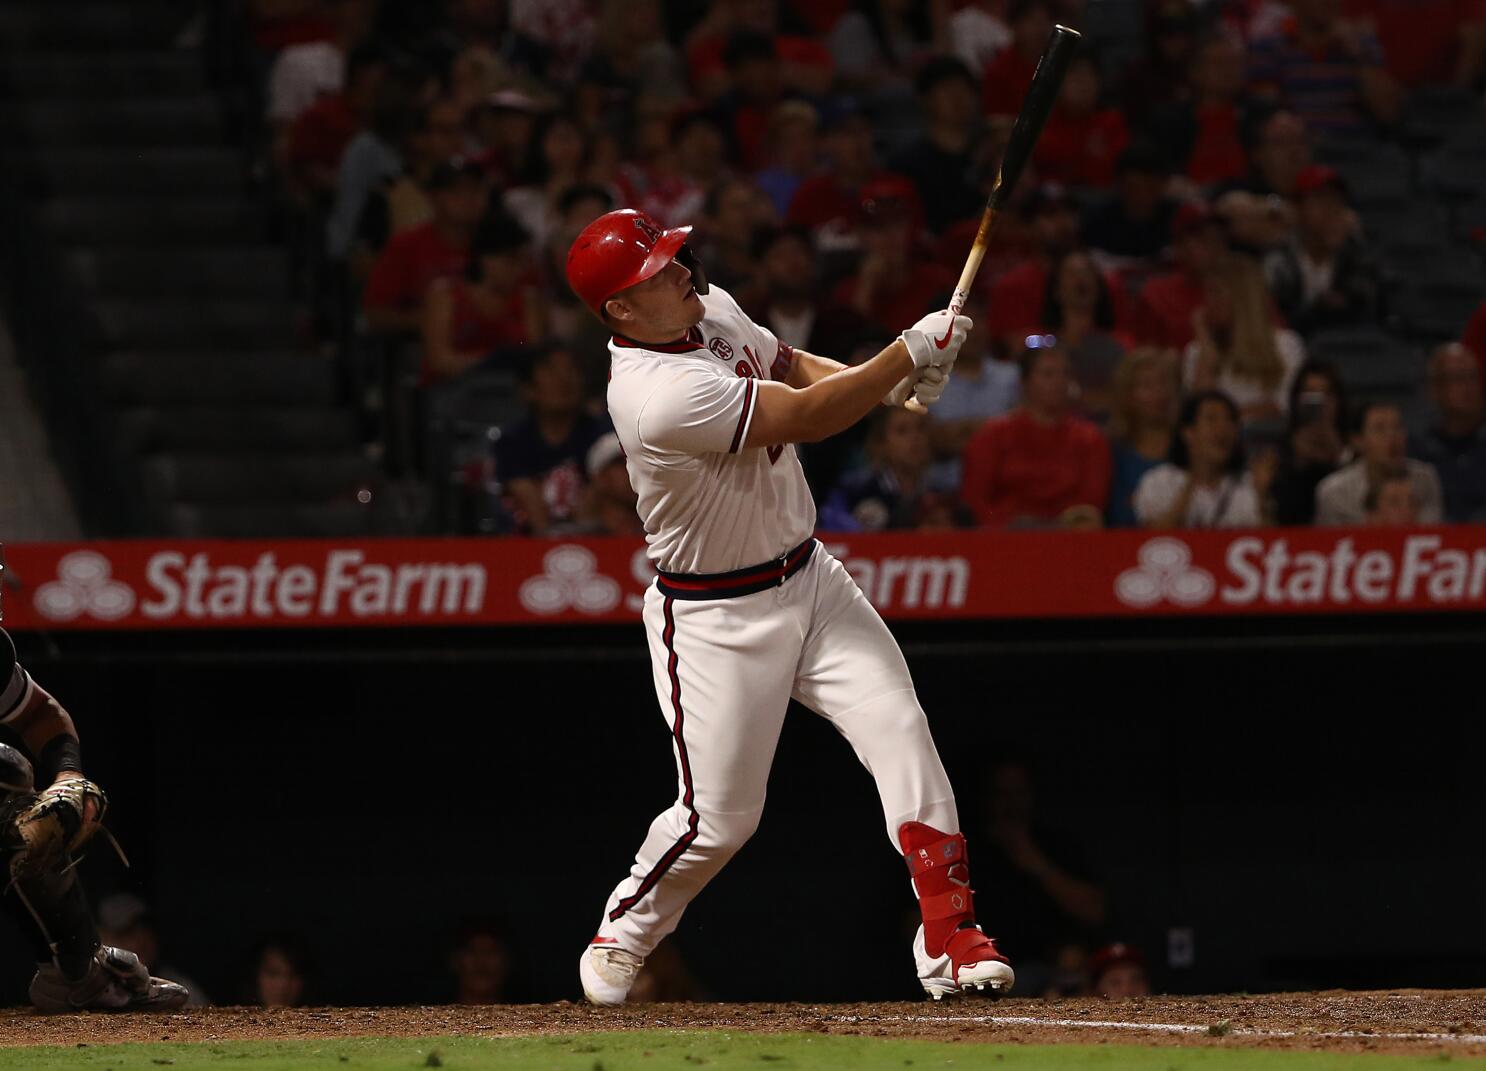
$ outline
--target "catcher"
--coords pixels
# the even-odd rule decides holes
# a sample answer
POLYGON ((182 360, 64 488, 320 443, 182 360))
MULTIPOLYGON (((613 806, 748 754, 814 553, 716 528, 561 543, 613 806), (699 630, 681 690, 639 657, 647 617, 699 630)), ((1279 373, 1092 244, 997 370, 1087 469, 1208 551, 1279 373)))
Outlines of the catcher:
POLYGON ((188 998, 188 990, 175 982, 153 977, 133 952, 102 945, 74 863, 76 854, 98 830, 107 804, 103 791, 82 775, 79 739, 69 713, 18 665, 12 638, 0 627, 0 738, 20 745, 0 741, 0 858, 8 870, 0 879, 9 883, 2 900, 32 939, 38 966, 29 990, 33 1004, 43 1013, 170 1010, 180 1007, 188 998))

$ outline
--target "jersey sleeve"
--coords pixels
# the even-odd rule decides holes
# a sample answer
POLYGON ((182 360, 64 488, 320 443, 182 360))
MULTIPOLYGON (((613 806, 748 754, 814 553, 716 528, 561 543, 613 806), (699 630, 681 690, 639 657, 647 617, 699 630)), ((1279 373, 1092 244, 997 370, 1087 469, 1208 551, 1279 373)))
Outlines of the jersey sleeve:
POLYGON ((9 721, 22 709, 31 693, 32 685, 29 676, 16 660, 15 650, 8 634, 0 628, 0 725, 9 721))
POLYGON ((732 314, 741 322, 754 337, 756 347, 754 353, 764 374, 773 381, 783 382, 787 379, 793 364, 794 352, 792 348, 778 339, 767 327, 751 319, 734 298, 727 292, 717 287, 712 287, 712 291, 724 301, 732 314))
POLYGON ((738 453, 745 441, 757 399, 757 384, 754 378, 721 376, 704 367, 682 370, 655 390, 642 407, 636 420, 638 439, 647 448, 680 453, 738 453))

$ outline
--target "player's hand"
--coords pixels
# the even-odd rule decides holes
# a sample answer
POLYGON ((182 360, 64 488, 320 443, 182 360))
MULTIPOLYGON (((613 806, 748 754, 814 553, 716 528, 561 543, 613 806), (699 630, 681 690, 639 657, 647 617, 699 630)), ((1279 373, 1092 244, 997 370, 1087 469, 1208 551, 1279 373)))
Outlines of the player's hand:
POLYGON ((928 367, 941 367, 952 364, 972 325, 970 318, 942 309, 923 318, 902 333, 901 337, 916 367, 921 372, 928 367))
POLYGON ((946 366, 931 366, 920 372, 916 371, 904 377, 895 386, 883 399, 883 404, 892 407, 904 407, 915 397, 925 405, 925 393, 929 395, 929 401, 936 400, 942 392, 943 386, 948 381, 948 370, 946 366))

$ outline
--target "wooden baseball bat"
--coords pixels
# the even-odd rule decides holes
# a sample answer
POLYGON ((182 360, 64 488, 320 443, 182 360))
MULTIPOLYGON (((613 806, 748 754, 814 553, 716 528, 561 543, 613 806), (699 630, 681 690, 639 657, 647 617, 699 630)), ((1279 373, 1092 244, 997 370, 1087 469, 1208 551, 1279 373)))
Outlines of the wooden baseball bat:
MULTIPOLYGON (((986 252, 998 213, 1014 190, 1059 94, 1064 77, 1081 38, 1080 32, 1059 24, 1054 29, 1035 70, 1029 89, 1010 135, 976 235, 949 306, 950 311, 957 315, 963 310, 986 252)), ((909 408, 922 412, 926 408, 914 398, 907 403, 909 408)))

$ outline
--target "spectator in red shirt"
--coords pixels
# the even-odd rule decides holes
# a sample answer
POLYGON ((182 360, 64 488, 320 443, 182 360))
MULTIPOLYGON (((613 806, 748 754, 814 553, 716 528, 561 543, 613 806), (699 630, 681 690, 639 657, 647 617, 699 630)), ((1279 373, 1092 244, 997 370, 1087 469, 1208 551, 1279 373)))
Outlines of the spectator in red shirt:
MULTIPOLYGON (((923 310, 945 306, 957 278, 948 268, 915 256, 915 229, 912 202, 905 196, 868 196, 864 199, 862 228, 863 256, 858 272, 840 283, 832 296, 836 301, 853 309, 866 320, 891 333, 894 324, 923 315, 923 310)), ((863 193, 870 195, 875 191, 869 186, 863 193)))
POLYGON ((1055 24, 1055 12, 1049 0, 1012 0, 1006 18, 1012 34, 1012 44, 998 55, 986 68, 983 86, 983 108, 988 115, 1017 115, 1033 74, 1055 24))
POLYGON ((1083 50, 1070 64, 1057 102, 1037 143, 1034 159, 1042 179, 1077 187, 1108 187, 1114 182, 1116 161, 1129 142, 1129 133, 1123 115, 1116 108, 1100 107, 1101 85, 1098 65, 1092 53, 1083 50))
POLYGON ((1153 112, 1148 128, 1151 138, 1166 148, 1177 168, 1199 186, 1209 187, 1222 182, 1238 182, 1248 174, 1249 162, 1242 135, 1244 113, 1245 57, 1241 44, 1227 33, 1216 33, 1204 38, 1193 53, 1190 71, 1192 97, 1167 104, 1153 112))
POLYGON ((1460 340, 1462 345, 1474 356, 1482 368, 1483 383, 1486 383, 1486 302, 1482 302, 1473 313, 1464 329, 1460 340))
POLYGON ((734 157, 746 172, 755 172, 765 165, 768 122, 777 104, 784 98, 779 59, 772 38, 758 33, 740 33, 732 37, 727 44, 725 58, 733 89, 718 101, 717 113, 732 145, 734 157))
POLYGON ((806 178, 795 191, 787 210, 787 222, 816 230, 831 224, 834 231, 843 232, 855 220, 860 202, 860 191, 869 180, 884 174, 879 167, 874 148, 872 127, 866 117, 856 109, 844 109, 827 122, 823 141, 824 165, 818 172, 806 178))
POLYGON ((285 154, 279 162, 287 185, 291 191, 303 197, 321 197, 335 192, 341 158, 347 146, 361 128, 369 124, 382 82, 390 70, 391 60, 386 50, 374 45, 361 45, 352 52, 346 63, 345 87, 342 92, 322 96, 295 119, 282 146, 285 154))
POLYGON ((471 239, 486 207, 487 195, 482 166, 469 158, 457 157, 437 166, 430 177, 429 192, 434 214, 430 221, 392 236, 372 267, 364 295, 364 304, 368 327, 376 333, 409 334, 421 330, 426 289, 436 279, 458 275, 466 269, 471 239))
POLYGON ((1125 113, 1132 123, 1142 122, 1156 109, 1189 96, 1189 71, 1198 29, 1198 17, 1191 0, 1148 0, 1146 7, 1146 53, 1125 71, 1120 93, 1125 113))
POLYGON ((1407 87, 1448 83, 1460 88, 1475 88, 1486 69, 1486 5, 1480 0, 1347 0, 1343 12, 1371 31, 1377 39, 1386 43, 1386 67, 1393 77, 1407 87))
POLYGON ((1109 446, 1095 425, 1073 414, 1074 384, 1069 358, 1060 348, 1027 348, 1022 357, 1022 405, 1014 412, 987 422, 967 445, 963 465, 962 498, 982 526, 1055 526, 1081 528, 1100 527, 1110 484, 1111 468, 1109 446))
POLYGON ((1228 251, 1221 225, 1206 206, 1198 202, 1191 202, 1180 207, 1173 224, 1173 242, 1174 270, 1150 279, 1141 290, 1135 322, 1137 340, 1165 348, 1183 350, 1194 336, 1193 315, 1204 300, 1206 278, 1228 251))
MULTIPOLYGON (((686 46, 686 58, 693 88, 704 99, 715 99, 729 89, 730 81, 725 55, 730 38, 739 32, 766 37, 778 59, 779 76, 787 90, 811 97, 821 97, 829 92, 834 71, 833 59, 824 44, 815 37, 782 32, 779 0, 716 0, 710 7, 704 19, 692 32, 686 46)), ((791 28, 810 33, 813 27, 801 21, 795 5, 790 5, 785 11, 793 20, 791 28)), ((803 7, 822 8, 829 6, 823 1, 803 7)))
POLYGON ((1068 191, 1060 186, 1050 184, 1037 188, 1027 202, 1026 213, 1030 218, 1031 256, 996 279, 990 289, 988 328, 1002 355, 1021 353, 1026 335, 1039 331, 1049 269, 1052 262, 1078 246, 1079 221, 1078 208, 1068 191))
POLYGON ((456 378, 501 350, 541 339, 545 336, 545 306, 530 262, 528 237, 517 223, 503 216, 491 216, 481 223, 472 242, 466 276, 436 279, 429 285, 424 304, 422 382, 426 384, 456 378))

